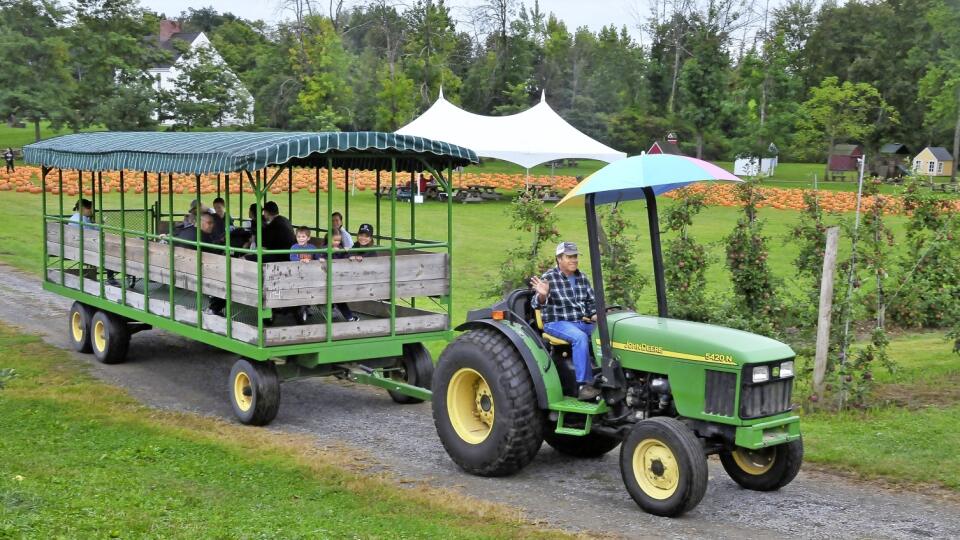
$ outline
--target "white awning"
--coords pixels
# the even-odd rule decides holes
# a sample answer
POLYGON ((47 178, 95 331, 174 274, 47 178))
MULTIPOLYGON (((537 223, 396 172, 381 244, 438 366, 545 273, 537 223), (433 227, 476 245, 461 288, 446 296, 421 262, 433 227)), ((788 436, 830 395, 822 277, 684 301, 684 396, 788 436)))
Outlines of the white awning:
POLYGON ((504 160, 529 168, 545 162, 568 158, 592 159, 609 163, 626 157, 626 153, 617 151, 587 136, 568 123, 547 104, 544 95, 536 106, 517 114, 506 116, 482 116, 465 111, 445 99, 441 91, 438 100, 420 116, 395 132, 404 135, 412 135, 450 143, 473 150, 479 156, 504 160))

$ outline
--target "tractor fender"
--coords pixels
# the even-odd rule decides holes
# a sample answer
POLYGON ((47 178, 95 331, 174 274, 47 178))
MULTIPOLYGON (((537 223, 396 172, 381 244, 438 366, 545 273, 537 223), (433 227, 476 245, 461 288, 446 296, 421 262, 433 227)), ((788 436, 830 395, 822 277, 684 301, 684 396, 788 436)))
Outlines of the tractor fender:
POLYGON ((563 400, 562 386, 557 370, 550 356, 529 333, 517 325, 489 319, 478 319, 460 324, 455 330, 460 331, 483 328, 493 328, 507 338, 523 359, 533 381, 537 397, 538 407, 545 410, 549 408, 549 403, 563 400))

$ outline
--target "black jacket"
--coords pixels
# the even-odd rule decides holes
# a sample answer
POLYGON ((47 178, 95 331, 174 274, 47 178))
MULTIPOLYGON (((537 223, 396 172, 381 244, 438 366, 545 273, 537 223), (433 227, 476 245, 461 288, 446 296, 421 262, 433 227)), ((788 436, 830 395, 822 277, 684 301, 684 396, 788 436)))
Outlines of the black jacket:
MULTIPOLYGON (((263 250, 289 250, 292 245, 297 243, 296 236, 293 228, 288 219, 282 216, 276 216, 269 224, 265 223, 262 226, 262 239, 257 243, 263 250)), ((265 255, 263 257, 263 262, 278 262, 289 261, 289 255, 279 254, 265 255)))

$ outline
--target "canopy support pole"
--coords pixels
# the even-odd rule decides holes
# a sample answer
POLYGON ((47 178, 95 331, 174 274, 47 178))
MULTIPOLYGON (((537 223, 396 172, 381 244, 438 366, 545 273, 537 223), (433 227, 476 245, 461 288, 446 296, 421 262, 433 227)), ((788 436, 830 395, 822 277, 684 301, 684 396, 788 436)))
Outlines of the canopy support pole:
MULTIPOLYGON (((606 318, 606 307, 599 242, 599 230, 596 209, 595 194, 586 194, 585 204, 591 272, 593 280, 597 325, 601 348, 601 364, 603 379, 601 385, 605 401, 610 405, 622 402, 625 384, 623 371, 618 360, 613 356, 609 330, 606 318)), ((615 409, 614 414, 620 415, 615 409)))
POLYGON ((646 202, 648 215, 648 222, 651 240, 651 254, 653 258, 655 287, 656 291, 658 312, 658 316, 664 318, 668 317, 668 310, 662 253, 656 197, 651 187, 644 187, 643 190, 646 202))

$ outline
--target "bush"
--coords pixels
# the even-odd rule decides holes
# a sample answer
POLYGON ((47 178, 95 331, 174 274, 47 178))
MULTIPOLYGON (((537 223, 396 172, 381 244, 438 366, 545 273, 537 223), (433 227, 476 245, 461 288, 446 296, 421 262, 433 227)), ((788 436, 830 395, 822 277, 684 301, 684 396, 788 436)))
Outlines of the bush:
POLYGON ((491 288, 485 292, 488 297, 499 298, 514 289, 529 287, 528 279, 535 275, 539 276, 554 264, 555 258, 541 259, 540 251, 544 243, 557 241, 559 237, 558 220, 536 195, 530 191, 526 191, 516 198, 510 206, 508 214, 511 218, 511 227, 516 230, 534 233, 529 247, 522 246, 509 250, 506 258, 500 268, 499 276, 491 288))
POLYGON ((664 257, 664 271, 671 317, 703 322, 708 322, 711 312, 706 295, 706 272, 709 262, 705 248, 688 234, 694 216, 705 207, 705 194, 681 190, 676 204, 671 207, 666 215, 665 223, 668 230, 676 233, 676 237, 670 239, 665 242, 664 257))
POLYGON ((649 280, 645 275, 640 272, 635 262, 635 248, 639 239, 637 235, 629 236, 626 231, 633 225, 624 216, 622 210, 617 206, 613 206, 609 214, 604 220, 604 226, 607 240, 606 245, 607 249, 601 260, 604 280, 604 292, 607 305, 619 305, 635 310, 636 300, 649 280))

